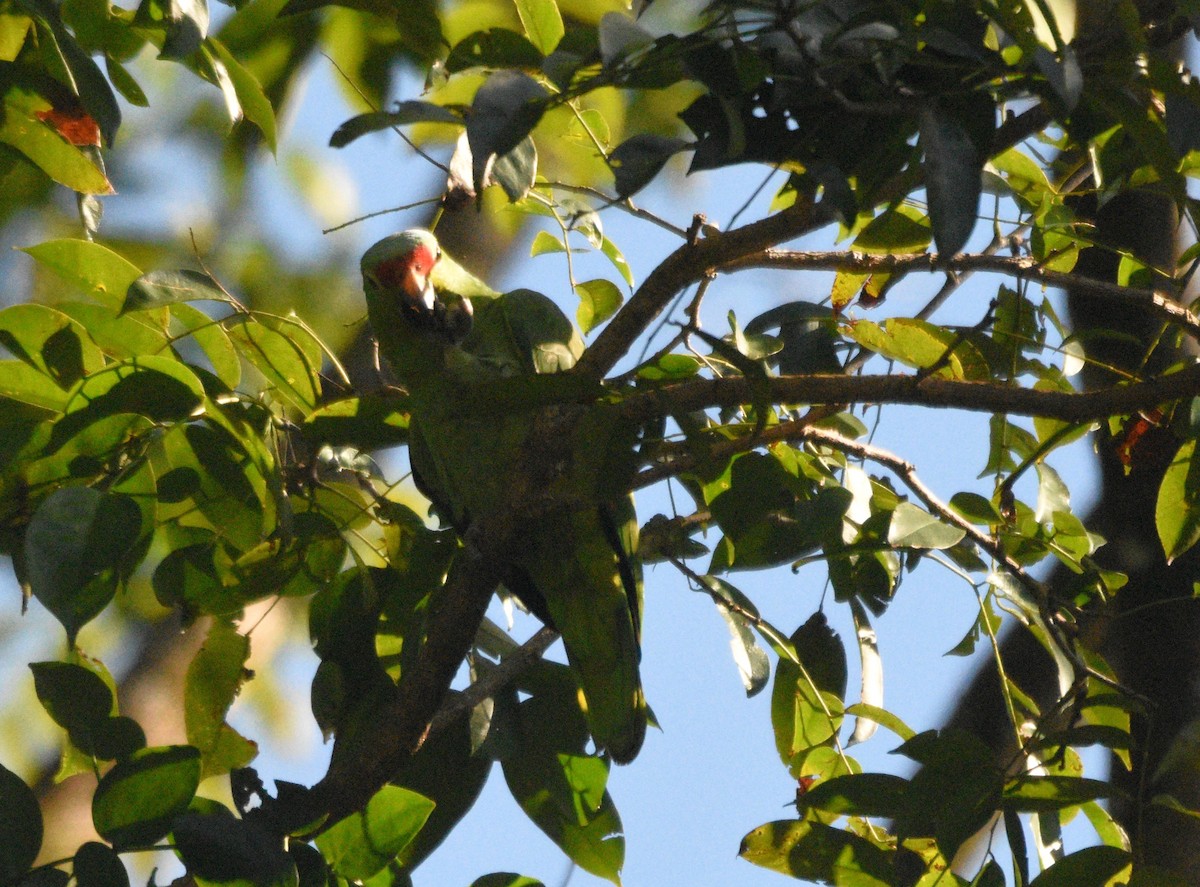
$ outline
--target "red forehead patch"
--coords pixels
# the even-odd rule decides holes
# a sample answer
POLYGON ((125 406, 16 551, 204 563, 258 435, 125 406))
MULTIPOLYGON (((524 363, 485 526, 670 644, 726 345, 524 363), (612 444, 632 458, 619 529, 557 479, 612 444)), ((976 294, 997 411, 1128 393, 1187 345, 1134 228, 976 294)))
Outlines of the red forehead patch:
POLYGON ((400 289, 406 287, 406 281, 415 275, 423 279, 430 273, 438 258, 433 249, 426 245, 422 244, 405 254, 381 262, 376 268, 375 277, 381 285, 388 289, 400 289))

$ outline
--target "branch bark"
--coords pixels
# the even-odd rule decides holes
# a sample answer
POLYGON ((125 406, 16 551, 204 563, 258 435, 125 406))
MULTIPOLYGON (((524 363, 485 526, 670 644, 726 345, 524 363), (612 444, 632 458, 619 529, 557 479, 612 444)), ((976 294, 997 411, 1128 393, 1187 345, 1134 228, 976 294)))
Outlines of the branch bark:
POLYGON ((730 408, 763 400, 764 394, 771 403, 822 405, 861 404, 904 404, 1053 418, 1069 422, 1088 422, 1125 414, 1200 395, 1200 364, 1194 364, 1182 370, 1145 381, 1084 392, 1042 391, 994 382, 961 381, 937 377, 903 374, 853 376, 833 375, 778 376, 763 381, 737 377, 693 379, 633 394, 619 408, 625 417, 638 422, 716 406, 730 408))
POLYGON ((1046 269, 1033 257, 974 254, 946 257, 928 253, 908 255, 879 255, 840 251, 798 251, 769 249, 759 253, 740 257, 720 266, 718 270, 731 271, 751 268, 787 270, 844 270, 865 273, 885 273, 903 275, 915 272, 951 272, 990 271, 1002 273, 1018 279, 1034 280, 1045 286, 1060 287, 1078 296, 1096 298, 1141 309, 1167 322, 1183 327, 1193 338, 1200 339, 1200 318, 1176 301, 1175 295, 1164 291, 1123 286, 1107 281, 1046 269))

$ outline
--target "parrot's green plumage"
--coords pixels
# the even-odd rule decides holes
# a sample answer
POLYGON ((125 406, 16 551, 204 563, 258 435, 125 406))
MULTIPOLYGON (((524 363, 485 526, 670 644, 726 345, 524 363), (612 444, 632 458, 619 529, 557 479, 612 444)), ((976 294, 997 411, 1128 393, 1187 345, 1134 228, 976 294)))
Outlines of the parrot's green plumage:
POLYGON ((561 633, 569 660, 582 689, 593 739, 620 764, 634 759, 644 739, 647 711, 639 675, 641 579, 636 559, 637 525, 631 496, 605 489, 615 472, 610 456, 631 448, 610 445, 622 432, 600 405, 555 407, 570 376, 549 376, 572 366, 584 347, 573 325, 549 298, 525 289, 499 295, 444 255, 430 231, 410 230, 385 238, 365 252, 361 264, 369 317, 382 352, 411 396, 410 454, 417 482, 443 517, 464 534, 475 516, 504 507, 514 466, 530 457, 526 445, 536 422, 566 416, 562 445, 535 466, 543 490, 570 502, 530 521, 504 575, 504 582, 532 611, 561 633))

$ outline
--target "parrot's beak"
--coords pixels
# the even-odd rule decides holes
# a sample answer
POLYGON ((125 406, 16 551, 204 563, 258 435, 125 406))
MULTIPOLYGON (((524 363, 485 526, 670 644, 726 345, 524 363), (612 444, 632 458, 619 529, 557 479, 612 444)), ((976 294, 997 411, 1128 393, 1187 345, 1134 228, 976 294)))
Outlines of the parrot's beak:
POLYGON ((417 263, 413 263, 406 270, 401 282, 402 288, 407 299, 415 307, 419 304, 428 312, 433 313, 437 298, 430 274, 423 270, 417 263))

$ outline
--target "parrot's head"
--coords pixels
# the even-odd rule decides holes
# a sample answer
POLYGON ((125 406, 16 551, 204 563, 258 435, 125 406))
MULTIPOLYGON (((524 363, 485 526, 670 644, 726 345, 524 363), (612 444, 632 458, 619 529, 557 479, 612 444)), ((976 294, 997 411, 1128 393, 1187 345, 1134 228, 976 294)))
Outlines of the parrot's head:
POLYGON ((472 312, 471 301, 464 296, 440 293, 435 285, 435 270, 443 260, 443 254, 435 236, 425 229, 411 229, 386 237, 373 245, 365 252, 360 263, 368 304, 379 308, 386 307, 395 315, 393 321, 409 325, 415 332, 447 344, 455 344, 470 330, 472 312))

